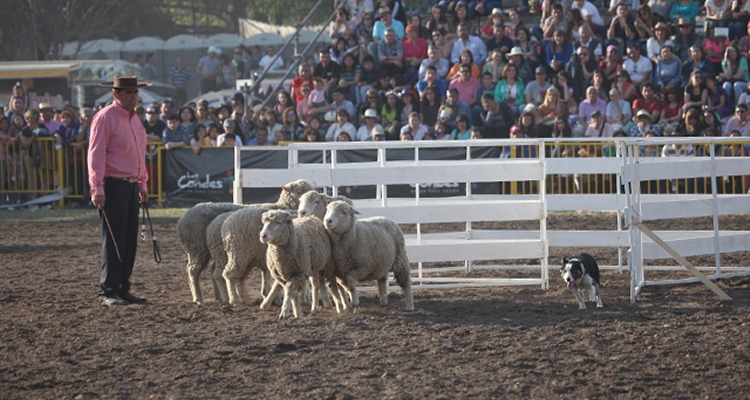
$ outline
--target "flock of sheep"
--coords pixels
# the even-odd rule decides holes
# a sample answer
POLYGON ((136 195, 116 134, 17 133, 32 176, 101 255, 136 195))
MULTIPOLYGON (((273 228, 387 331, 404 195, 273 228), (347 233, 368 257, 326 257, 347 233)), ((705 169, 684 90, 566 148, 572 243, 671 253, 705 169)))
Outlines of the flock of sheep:
POLYGON ((351 201, 343 197, 335 198, 316 192, 311 184, 303 179, 285 184, 277 202, 268 204, 240 205, 229 203, 201 203, 188 210, 177 223, 178 236, 188 255, 187 271, 194 303, 203 304, 203 299, 199 281, 201 273, 209 267, 215 295, 219 302, 233 305, 249 304, 249 295, 245 283, 253 268, 259 268, 262 276, 261 291, 263 298, 260 309, 268 309, 282 288, 284 293, 280 318, 288 318, 291 311, 295 318, 302 317, 301 298, 309 280, 311 291, 311 311, 315 312, 320 305, 330 307, 332 298, 338 314, 348 310, 356 311, 360 304, 355 285, 360 281, 377 280, 381 305, 387 305, 387 287, 388 273, 392 272, 404 295, 405 310, 414 310, 409 266, 403 233, 395 222, 381 216, 358 220, 351 201))

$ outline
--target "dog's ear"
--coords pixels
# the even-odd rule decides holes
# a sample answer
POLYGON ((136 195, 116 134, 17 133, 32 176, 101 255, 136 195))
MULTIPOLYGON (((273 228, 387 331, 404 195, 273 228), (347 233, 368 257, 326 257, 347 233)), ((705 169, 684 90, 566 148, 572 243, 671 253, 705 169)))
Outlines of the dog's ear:
POLYGON ((562 259, 562 264, 564 265, 568 263, 569 259, 567 256, 564 256, 562 259))

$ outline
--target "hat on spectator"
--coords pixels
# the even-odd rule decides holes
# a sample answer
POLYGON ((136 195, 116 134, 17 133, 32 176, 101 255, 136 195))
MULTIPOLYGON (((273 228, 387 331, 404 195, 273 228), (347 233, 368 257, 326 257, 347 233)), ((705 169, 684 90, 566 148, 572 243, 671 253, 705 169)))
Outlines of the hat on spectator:
POLYGON ((228 118, 224 120, 223 125, 226 128, 235 128, 236 126, 235 120, 228 118))
POLYGON ((410 24, 406 26, 405 32, 408 33, 413 32, 417 32, 419 31, 419 27, 415 24, 410 24))
POLYGON ((364 113, 364 117, 367 118, 377 118, 377 113, 375 110, 371 109, 367 109, 364 113))
POLYGON ((158 110, 154 107, 150 107, 146 108, 145 112, 151 114, 157 114, 158 112, 158 110))
MULTIPOLYGON (((142 87, 148 87, 152 86, 151 83, 145 82, 138 82, 137 77, 135 76, 116 76, 112 82, 104 82, 100 83, 100 87, 119 89, 136 89, 142 87)), ((41 104, 40 107, 41 110, 41 104)))
POLYGON ((390 8, 386 6, 385 6, 378 8, 378 14, 380 15, 387 14, 391 14, 392 12, 390 8))
POLYGON ((618 51, 618 50, 617 46, 613 45, 609 45, 608 47, 607 45, 606 52, 608 53, 613 50, 618 51))
POLYGON ((636 114, 636 118, 637 116, 638 118, 643 116, 650 117, 650 116, 649 112, 644 109, 640 109, 636 114))
POLYGON ((217 49, 216 46, 209 46, 208 50, 208 54, 214 53, 215 54, 217 53, 217 49))
POLYGON ((408 95, 412 97, 412 100, 416 100, 418 96, 416 91, 413 89, 408 88, 404 88, 401 93, 402 97, 408 95))
POLYGON ((525 54, 520 46, 514 46, 508 54, 506 54, 507 59, 508 58, 511 58, 512 56, 519 55, 524 56, 525 54))
POLYGON ((678 21, 677 25, 679 26, 688 25, 692 25, 692 21, 690 19, 686 18, 680 18, 678 21))
POLYGON ((241 92, 236 92, 233 96, 233 100, 244 100, 244 94, 241 92))
POLYGON ((510 130, 510 133, 514 134, 517 133, 521 133, 523 132, 522 128, 517 125, 513 125, 510 130))
POLYGON ((50 109, 52 108, 50 104, 50 103, 45 102, 41 102, 40 104, 39 102, 38 109, 41 110, 46 109, 50 109))
POLYGON ((329 110, 331 111, 326 112, 324 116, 325 121, 330 122, 331 122, 335 121, 336 117, 336 112, 333 110, 329 110))
POLYGON ((545 68, 541 66, 540 66, 536 68, 535 73, 538 74, 546 74, 547 72, 545 68))
POLYGON ((380 136, 385 136, 385 134, 383 128, 379 125, 377 125, 373 127, 372 131, 372 135, 373 137, 380 136))
POLYGON ((492 11, 491 16, 498 15, 503 15, 503 10, 500 8, 493 8, 492 11))

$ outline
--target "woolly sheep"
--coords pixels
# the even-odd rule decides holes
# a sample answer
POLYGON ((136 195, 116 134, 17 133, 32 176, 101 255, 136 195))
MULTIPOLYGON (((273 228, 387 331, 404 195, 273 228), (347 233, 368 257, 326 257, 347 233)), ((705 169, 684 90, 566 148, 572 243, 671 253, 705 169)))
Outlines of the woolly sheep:
MULTIPOLYGON (((311 312, 316 312, 318 304, 318 295, 323 290, 322 281, 323 275, 332 276, 333 269, 331 255, 331 242, 321 219, 312 216, 296 218, 293 213, 281 210, 272 210, 264 213, 262 217, 263 228, 260 233, 260 241, 268 245, 266 253, 266 260, 268 268, 275 281, 270 293, 261 305, 261 309, 266 309, 277 292, 283 285, 284 299, 279 319, 286 319, 289 315, 289 309, 291 305, 295 319, 303 316, 300 304, 300 296, 308 278, 310 283, 312 296, 311 312)), ((330 306, 325 294, 323 299, 326 306, 330 306)))
POLYGON ((325 194, 314 191, 309 191, 301 196, 299 200, 298 213, 299 218, 312 215, 317 217, 322 220, 326 212, 327 205, 336 200, 341 200, 346 202, 351 205, 353 205, 351 200, 343 196, 332 197, 325 194))
MULTIPOLYGON (((199 282, 200 275, 207 267, 211 258, 206 239, 206 227, 220 214, 241 209, 245 207, 258 207, 288 209, 296 209, 299 203, 299 197, 303 194, 314 189, 313 185, 303 179, 287 183, 284 187, 277 202, 268 204, 244 205, 229 203, 200 203, 188 210, 180 219, 177 224, 177 234, 188 255, 187 269, 190 287, 194 303, 202 304, 203 300, 199 282)), ((217 300, 221 301, 220 294, 216 293, 217 300)))
POLYGON ((406 310, 410 311, 414 309, 410 275, 410 268, 405 248, 405 241, 400 227, 393 221, 384 217, 374 217, 360 220, 356 220, 357 211, 349 204, 343 201, 334 201, 328 205, 323 221, 331 240, 332 250, 336 276, 344 281, 351 298, 351 303, 355 310, 360 305, 356 289, 356 281, 377 280, 381 305, 387 305, 387 278, 389 272, 393 272, 396 280, 403 292, 406 310))

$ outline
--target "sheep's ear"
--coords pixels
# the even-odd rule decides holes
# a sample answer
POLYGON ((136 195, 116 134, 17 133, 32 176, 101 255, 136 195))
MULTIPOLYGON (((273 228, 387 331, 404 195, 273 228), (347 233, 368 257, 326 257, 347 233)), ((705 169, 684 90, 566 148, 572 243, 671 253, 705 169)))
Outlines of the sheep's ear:
POLYGON ((290 187, 286 186, 283 186, 282 189, 283 191, 290 192, 292 191, 290 187))
POLYGON ((353 208, 351 208, 352 214, 360 214, 360 212, 353 208))
POLYGON ((289 223, 290 223, 297 217, 296 213, 292 214, 293 213, 288 213, 288 214, 285 221, 289 223))

